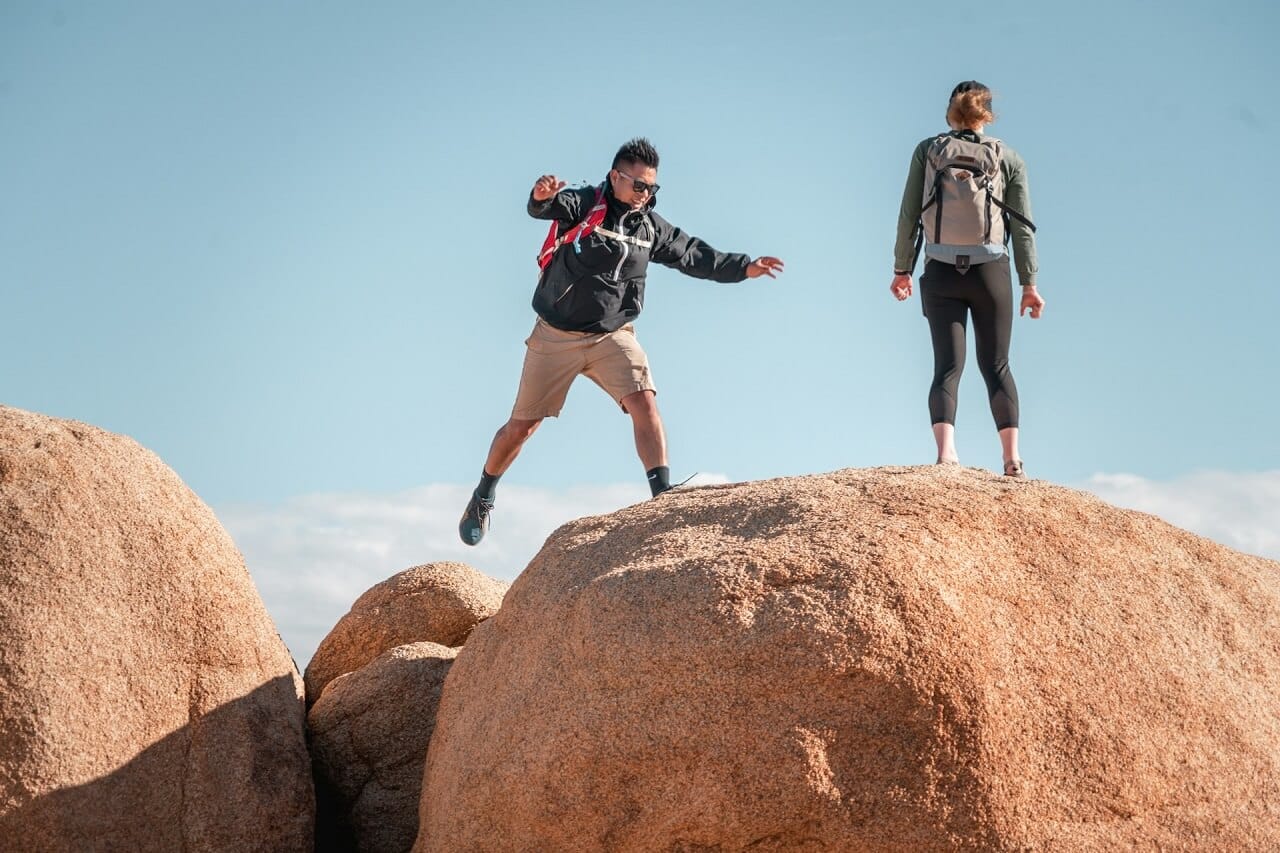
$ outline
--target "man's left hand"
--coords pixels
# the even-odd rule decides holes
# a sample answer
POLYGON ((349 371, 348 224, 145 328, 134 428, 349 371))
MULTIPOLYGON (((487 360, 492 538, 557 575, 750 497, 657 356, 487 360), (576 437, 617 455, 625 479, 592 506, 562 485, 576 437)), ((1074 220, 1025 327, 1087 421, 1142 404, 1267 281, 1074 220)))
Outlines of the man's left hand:
POLYGON ((748 267, 746 272, 747 278, 756 278, 763 275, 767 275, 772 278, 777 278, 776 274, 783 272, 784 264, 782 260, 778 258, 769 256, 762 256, 751 263, 748 267))

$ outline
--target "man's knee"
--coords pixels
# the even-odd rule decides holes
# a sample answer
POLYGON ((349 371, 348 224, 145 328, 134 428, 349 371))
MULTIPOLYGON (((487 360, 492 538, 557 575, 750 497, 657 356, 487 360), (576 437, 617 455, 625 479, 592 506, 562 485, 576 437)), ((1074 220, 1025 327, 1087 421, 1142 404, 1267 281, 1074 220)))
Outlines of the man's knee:
POLYGON ((640 390, 632 393, 622 398, 620 402, 624 410, 634 417, 648 417, 657 415, 656 394, 653 390, 640 390))
POLYGON ((530 420, 512 418, 501 428, 500 433, 511 439, 522 442, 528 439, 542 422, 542 418, 530 420))

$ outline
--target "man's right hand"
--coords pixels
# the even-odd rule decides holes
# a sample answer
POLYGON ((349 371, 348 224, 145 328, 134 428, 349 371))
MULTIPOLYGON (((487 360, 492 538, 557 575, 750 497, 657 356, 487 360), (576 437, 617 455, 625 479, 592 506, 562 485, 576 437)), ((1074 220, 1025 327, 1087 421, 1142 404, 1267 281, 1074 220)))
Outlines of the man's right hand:
POLYGON ((555 175, 543 175, 536 182, 532 190, 532 196, 535 201, 542 202, 547 200, 553 197, 566 186, 566 182, 558 180, 555 175))

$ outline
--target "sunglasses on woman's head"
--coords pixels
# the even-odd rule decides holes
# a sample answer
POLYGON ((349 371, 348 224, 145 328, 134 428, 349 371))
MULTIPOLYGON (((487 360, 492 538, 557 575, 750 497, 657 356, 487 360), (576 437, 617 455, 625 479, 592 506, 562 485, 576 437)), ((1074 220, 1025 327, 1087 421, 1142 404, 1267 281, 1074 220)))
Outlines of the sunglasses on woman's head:
POLYGON ((635 178, 618 169, 618 174, 632 181, 633 189, 636 193, 642 193, 647 192, 652 196, 658 192, 660 185, 656 183, 649 183, 635 178))

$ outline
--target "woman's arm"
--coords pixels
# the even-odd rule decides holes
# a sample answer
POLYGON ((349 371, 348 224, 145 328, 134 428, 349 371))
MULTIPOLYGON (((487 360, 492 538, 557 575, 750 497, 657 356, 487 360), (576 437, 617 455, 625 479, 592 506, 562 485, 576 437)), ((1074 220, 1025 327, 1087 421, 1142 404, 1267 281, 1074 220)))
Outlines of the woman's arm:
MULTIPOLYGON (((1020 283, 1025 287, 1034 286, 1038 269, 1034 232, 1024 223, 1013 217, 1008 218, 1015 265, 1020 283)), ((1006 148, 1004 163, 1006 175, 1005 203, 1027 219, 1034 221, 1029 194, 1026 166, 1021 157, 1012 149, 1006 148)))
POLYGON ((900 207, 894 253, 894 272, 912 273, 915 261, 915 231, 921 213, 924 176, 925 154, 929 139, 916 146, 912 156, 900 207))

